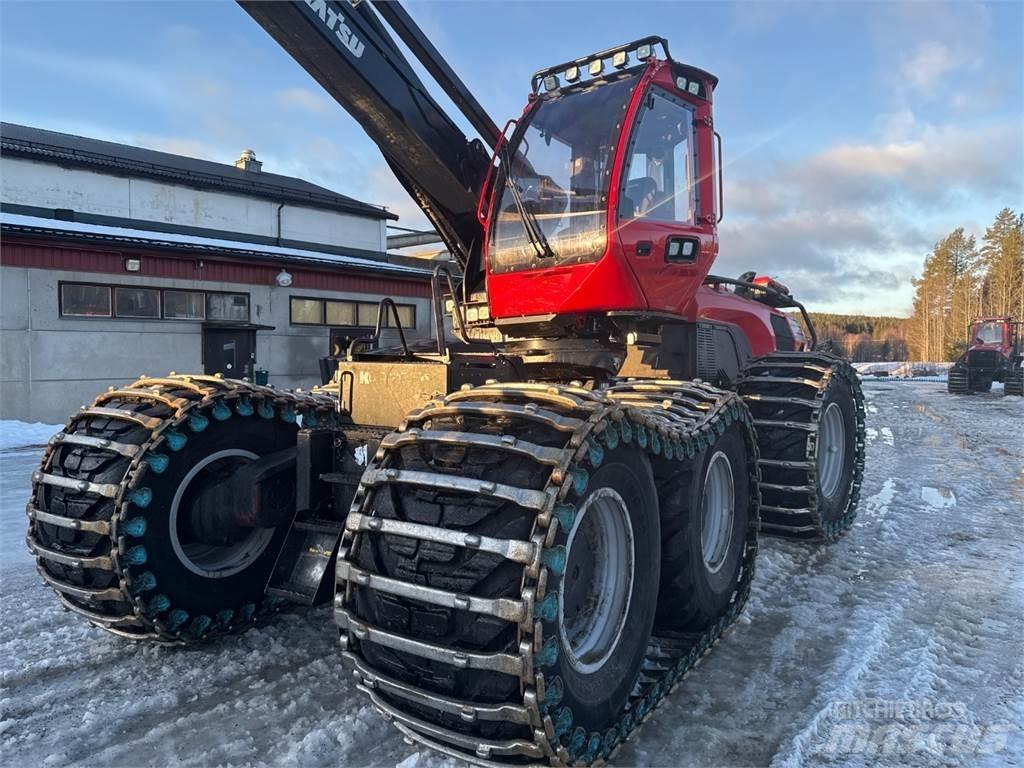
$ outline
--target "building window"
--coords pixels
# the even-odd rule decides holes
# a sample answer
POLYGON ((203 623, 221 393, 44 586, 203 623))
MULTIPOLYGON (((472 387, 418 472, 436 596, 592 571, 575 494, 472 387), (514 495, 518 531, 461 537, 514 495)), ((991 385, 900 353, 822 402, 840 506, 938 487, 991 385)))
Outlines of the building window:
POLYGON ((205 320, 205 293, 197 291, 188 291, 166 290, 163 293, 163 303, 164 315, 165 319, 186 320, 205 320))
POLYGON ((131 287, 115 287, 115 313, 117 317, 126 318, 149 319, 157 319, 161 318, 160 303, 160 294, 159 289, 131 287))
POLYGON ((375 327, 378 316, 378 304, 374 303, 358 303, 358 325, 368 327, 375 327))
POLYGON ((60 288, 60 312, 62 316, 79 317, 112 317, 111 294, 111 288, 107 286, 67 283, 61 283, 60 288))
MULTIPOLYGON (((403 329, 412 329, 416 328, 416 307, 412 305, 397 304, 396 307, 398 314, 399 320, 403 329)), ((389 310, 387 313, 387 326, 390 327, 394 324, 392 314, 389 310)))
POLYGON ((323 316, 323 300, 297 297, 291 297, 290 302, 290 320, 292 324, 322 325, 324 321, 323 316))
POLYGON ((357 315, 356 306, 353 302, 333 301, 326 301, 326 324, 336 326, 357 326, 357 315))
POLYGON ((230 293, 207 293, 207 319, 213 321, 238 321, 247 322, 250 316, 249 311, 249 298, 248 294, 230 293))

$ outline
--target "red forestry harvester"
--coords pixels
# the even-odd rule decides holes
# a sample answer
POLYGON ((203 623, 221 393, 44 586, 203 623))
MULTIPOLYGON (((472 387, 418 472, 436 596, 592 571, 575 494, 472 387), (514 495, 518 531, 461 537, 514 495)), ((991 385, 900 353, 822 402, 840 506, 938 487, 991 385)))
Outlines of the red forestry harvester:
POLYGON ((949 393, 960 394, 989 392, 994 381, 1003 382, 1005 395, 1024 395, 1024 334, 1022 330, 1024 323, 1007 316, 978 318, 970 327, 966 351, 956 360, 949 373, 947 386, 949 393))
MULTIPOLYGON (((779 283, 748 273, 738 279, 710 276, 722 213, 721 144, 711 116, 715 76, 671 57, 665 39, 649 37, 538 71, 522 116, 500 131, 399 4, 377 0, 354 4, 310 0, 300 3, 242 2, 243 8, 363 126, 461 264, 461 281, 439 267, 434 273, 434 340, 378 350, 374 338, 353 343, 328 384, 310 395, 198 374, 145 378, 103 394, 55 436, 34 479, 29 540, 43 576, 65 606, 98 626, 132 639, 191 644, 245 628, 286 602, 309 604, 331 597, 345 659, 368 698, 411 739, 476 763, 589 763, 606 758, 741 613, 753 578, 759 532, 831 542, 852 525, 862 482, 865 412, 857 377, 848 362, 820 350, 803 307, 779 283), (381 20, 382 16, 486 142, 469 141, 429 95, 381 20), (809 339, 788 312, 803 312, 809 339)), ((401 327, 393 303, 379 306, 401 327)))

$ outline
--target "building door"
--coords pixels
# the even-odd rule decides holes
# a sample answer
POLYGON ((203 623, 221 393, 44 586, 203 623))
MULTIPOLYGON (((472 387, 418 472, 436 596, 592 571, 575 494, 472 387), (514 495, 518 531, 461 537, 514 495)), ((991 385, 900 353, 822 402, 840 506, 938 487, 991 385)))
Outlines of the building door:
POLYGON ((237 328, 217 328, 206 326, 203 330, 203 354, 204 372, 208 375, 222 374, 227 378, 253 378, 256 365, 256 356, 255 329, 237 328))

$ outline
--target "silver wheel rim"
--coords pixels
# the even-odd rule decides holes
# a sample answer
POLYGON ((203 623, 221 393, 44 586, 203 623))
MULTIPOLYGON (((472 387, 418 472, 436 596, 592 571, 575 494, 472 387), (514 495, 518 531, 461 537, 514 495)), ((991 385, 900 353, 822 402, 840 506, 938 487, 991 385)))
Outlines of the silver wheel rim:
POLYGON ((229 577, 243 570, 261 555, 274 536, 275 528, 254 528, 238 541, 224 545, 214 545, 198 542, 182 543, 178 529, 178 514, 182 499, 190 484, 202 470, 219 461, 232 458, 254 461, 260 457, 255 452, 239 449, 228 449, 211 454, 193 466, 177 488, 171 504, 169 519, 171 544, 181 563, 190 571, 206 578, 217 579, 229 577))
POLYGON ((590 674, 601 668, 609 659, 618 645, 628 616, 633 585, 635 552, 632 527, 626 503, 616 491, 610 488, 601 488, 590 495, 580 509, 566 544, 566 570, 558 591, 558 621, 561 643, 571 665, 580 672, 590 674))
POLYGON ((735 515, 734 480, 730 461, 724 452, 718 451, 712 456, 706 471, 702 504, 702 519, 701 542, 703 559, 706 569, 712 573, 718 573, 725 561, 730 548, 735 515))
POLYGON ((846 453, 845 424, 842 411, 838 403, 833 402, 827 406, 819 423, 817 457, 817 469, 821 494, 828 499, 834 497, 839 489, 842 479, 846 453))

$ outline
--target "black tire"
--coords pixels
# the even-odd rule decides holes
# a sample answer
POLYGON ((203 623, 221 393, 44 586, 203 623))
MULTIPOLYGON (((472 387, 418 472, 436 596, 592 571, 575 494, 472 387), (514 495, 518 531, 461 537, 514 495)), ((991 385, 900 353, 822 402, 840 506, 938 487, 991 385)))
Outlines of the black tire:
MULTIPOLYGON (((213 633, 245 627, 253 622, 263 601, 265 587, 288 528, 286 524, 253 539, 252 559, 224 578, 207 577, 190 569, 172 542, 170 519, 175 494, 193 468, 217 452, 243 451, 257 458, 295 445, 297 427, 293 418, 282 419, 268 402, 262 410, 269 418, 258 416, 250 406, 244 416, 226 404, 194 410, 177 429, 171 429, 156 448, 150 446, 137 460, 105 448, 61 442, 42 468, 48 473, 90 483, 118 485, 129 481, 136 465, 143 468, 138 487, 121 502, 92 493, 40 482, 34 489, 35 506, 47 514, 88 522, 115 523, 109 536, 36 520, 29 535, 36 544, 64 556, 109 557, 123 547, 111 569, 74 565, 42 557, 39 564, 68 607, 83 613, 93 622, 132 637, 194 643, 213 633), (119 583, 128 586, 107 600, 81 600, 75 593, 62 590, 61 584, 116 593, 119 583)), ((152 430, 124 419, 93 416, 73 420, 66 432, 136 446, 150 444, 152 430)), ((164 405, 140 399, 108 400, 103 405, 156 421, 173 419, 173 411, 164 405)), ((202 483, 200 471, 184 489, 178 505, 183 524, 190 494, 202 483)))
POLYGON ((1024 396, 1024 368, 1020 367, 1016 367, 1009 372, 1004 383, 1004 394, 1010 396, 1024 396))
POLYGON ((986 393, 991 391, 993 382, 990 378, 988 379, 973 381, 970 388, 972 393, 986 393))
MULTIPOLYGON (((543 622, 544 638, 558 637, 559 651, 555 664, 544 672, 551 685, 560 678, 563 692, 561 704, 572 712, 574 728, 582 728, 588 732, 602 732, 615 723, 622 713, 639 674, 653 626, 660 573, 660 526, 657 494, 649 462, 643 454, 628 446, 609 452, 601 466, 592 475, 587 489, 575 502, 581 513, 598 494, 606 489, 614 490, 625 502, 634 543, 632 587, 617 639, 598 668, 589 671, 584 660, 576 665, 562 616, 570 616, 574 608, 593 596, 575 589, 584 552, 579 549, 580 536, 567 551, 567 565, 564 575, 551 580, 547 588, 559 595, 560 616, 543 622)), ((572 532, 559 530, 558 544, 566 545, 572 532)), ((578 514, 574 524, 577 532, 586 521, 587 514, 578 514)))
POLYGON ((951 394, 964 394, 968 393, 968 370, 958 365, 954 365, 949 371, 947 381, 947 391, 951 394))
MULTIPOLYGON (((813 460, 817 468, 816 477, 818 508, 823 523, 832 523, 843 517, 847 511, 854 481, 857 432, 856 408, 854 395, 848 381, 835 376, 830 382, 821 401, 821 409, 822 419, 829 411, 829 407, 834 404, 841 413, 843 428, 843 462, 835 489, 829 495, 824 491, 821 470, 820 453, 822 449, 820 430, 813 450, 813 460)), ((823 426, 819 420, 819 431, 823 426)))
POLYGON ((732 424, 713 446, 706 448, 688 464, 685 471, 676 473, 662 489, 662 573, 657 621, 659 627, 686 632, 701 632, 717 621, 726 612, 742 570, 748 526, 756 511, 751 508, 747 453, 742 424, 732 424), (728 553, 721 565, 712 571, 705 562, 702 549, 703 507, 706 475, 710 462, 718 452, 723 452, 730 462, 733 479, 733 521, 728 553))

